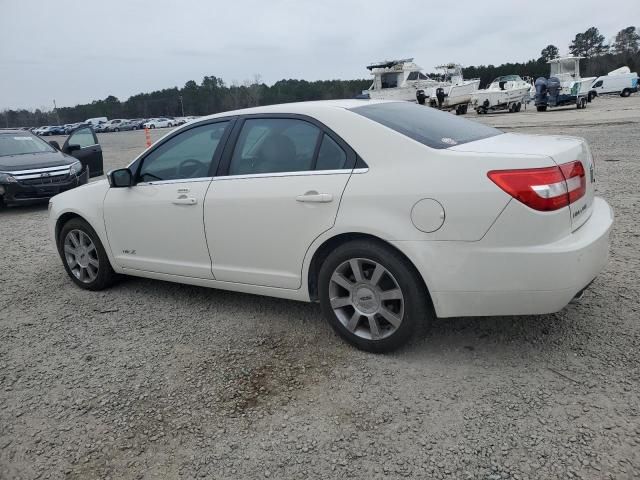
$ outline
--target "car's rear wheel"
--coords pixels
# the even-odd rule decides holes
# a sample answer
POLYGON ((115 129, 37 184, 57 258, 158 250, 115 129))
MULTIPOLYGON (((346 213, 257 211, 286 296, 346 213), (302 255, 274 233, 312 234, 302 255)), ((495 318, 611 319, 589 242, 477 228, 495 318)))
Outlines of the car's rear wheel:
POLYGON ((629 97, 631 93, 632 92, 628 89, 627 88, 623 89, 620 95, 623 97, 629 97))
POLYGON ((117 276, 113 270, 103 246, 97 234, 87 222, 79 218, 73 218, 62 226, 58 240, 58 249, 66 271, 74 283, 84 289, 93 290, 101 290, 109 286, 116 280, 117 276))
POLYGON ((344 244, 332 252, 323 263, 319 275, 319 295, 322 311, 331 326, 341 337, 360 349, 376 353, 394 350, 404 344, 412 335, 418 323, 429 316, 427 293, 424 286, 412 265, 398 252, 376 241, 362 240, 344 244))

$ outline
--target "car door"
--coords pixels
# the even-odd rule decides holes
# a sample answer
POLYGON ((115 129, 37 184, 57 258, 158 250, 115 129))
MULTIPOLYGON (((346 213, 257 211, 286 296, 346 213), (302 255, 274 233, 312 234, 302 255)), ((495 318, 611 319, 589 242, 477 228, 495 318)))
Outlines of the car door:
POLYGON ((123 268, 206 279, 212 278, 211 261, 205 238, 203 219, 203 208, 205 195, 217 166, 231 120, 227 120, 196 125, 170 136, 130 167, 135 185, 127 188, 110 188, 104 200, 104 216, 108 240, 117 264, 123 268))
POLYGON ((82 126, 72 131, 63 145, 61 151, 78 159, 84 167, 89 169, 89 176, 92 177, 103 175, 104 171, 103 164, 103 156, 101 148, 96 135, 90 126, 82 126))
POLYGON ((342 140, 312 119, 286 116, 248 116, 238 121, 225 152, 220 174, 214 178, 205 200, 204 216, 206 236, 213 263, 213 272, 215 280, 292 289, 301 287, 301 271, 305 253, 315 238, 333 226, 342 195, 356 160, 356 155, 342 140))
POLYGON ((603 82, 603 80, 599 80, 592 86, 592 90, 594 90, 598 93, 602 93, 604 89, 603 82))

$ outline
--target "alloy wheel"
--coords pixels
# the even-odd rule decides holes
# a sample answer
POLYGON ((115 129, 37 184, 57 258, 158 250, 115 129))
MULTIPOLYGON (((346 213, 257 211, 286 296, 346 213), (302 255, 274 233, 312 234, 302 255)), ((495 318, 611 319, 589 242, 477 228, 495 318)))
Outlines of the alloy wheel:
POLYGON ((342 263, 334 271, 330 280, 329 291, 330 303, 334 313, 340 322, 348 331, 357 336, 369 340, 380 340, 390 336, 399 328, 403 320, 405 304, 404 296, 399 284, 392 274, 382 265, 376 261, 364 258, 353 258, 342 263))
POLYGON ((84 231, 75 229, 68 232, 65 238, 63 247, 66 262, 73 275, 80 281, 84 283, 92 283, 97 277, 99 269, 99 262, 96 248, 92 240, 84 231))

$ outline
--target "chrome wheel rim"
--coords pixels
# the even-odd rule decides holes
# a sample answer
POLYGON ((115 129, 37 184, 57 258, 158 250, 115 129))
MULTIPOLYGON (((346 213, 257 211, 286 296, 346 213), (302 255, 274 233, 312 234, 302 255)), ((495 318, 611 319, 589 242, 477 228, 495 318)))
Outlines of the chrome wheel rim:
POLYGON ((329 287, 329 300, 334 313, 342 325, 351 333, 361 338, 369 340, 380 340, 391 336, 400 326, 404 317, 404 296, 396 279, 384 266, 377 262, 366 258, 353 258, 342 263, 334 271, 331 277, 329 287))
POLYGON ((73 275, 80 281, 84 283, 91 283, 96 279, 99 269, 99 262, 96 248, 92 240, 85 232, 76 229, 68 232, 65 238, 63 247, 65 259, 68 266, 73 275))

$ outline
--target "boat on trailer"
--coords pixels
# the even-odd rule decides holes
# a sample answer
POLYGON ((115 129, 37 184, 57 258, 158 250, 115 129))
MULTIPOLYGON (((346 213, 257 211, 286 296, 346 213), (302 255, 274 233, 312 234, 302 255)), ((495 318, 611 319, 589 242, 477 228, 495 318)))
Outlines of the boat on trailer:
POLYGON ((472 106, 478 114, 486 113, 490 111, 507 110, 510 112, 516 112, 521 110, 522 103, 526 103, 532 85, 531 81, 522 78, 518 75, 506 75, 495 78, 487 88, 471 93, 471 102, 472 106))
POLYGON ((468 105, 471 101, 471 95, 478 90, 480 83, 480 79, 465 80, 463 76, 463 70, 460 64, 451 63, 435 67, 442 71, 441 78, 438 83, 422 90, 417 93, 417 99, 420 104, 426 104, 432 107, 450 111, 455 109, 456 114, 463 114, 467 112, 468 105))
POLYGON ((579 109, 584 109, 591 98, 590 92, 593 81, 596 77, 581 78, 580 73, 580 67, 579 62, 582 57, 574 56, 568 56, 550 60, 550 74, 548 79, 543 77, 536 79, 535 84, 536 91, 535 104, 538 111, 546 111, 548 107, 556 107, 561 106, 574 105, 579 109))
POLYGON ((416 95, 418 91, 426 89, 438 83, 422 73, 422 68, 413 62, 414 58, 407 58, 405 59, 387 60, 371 64, 366 67, 374 77, 372 85, 366 90, 362 91, 364 98, 391 100, 416 101, 416 95))

